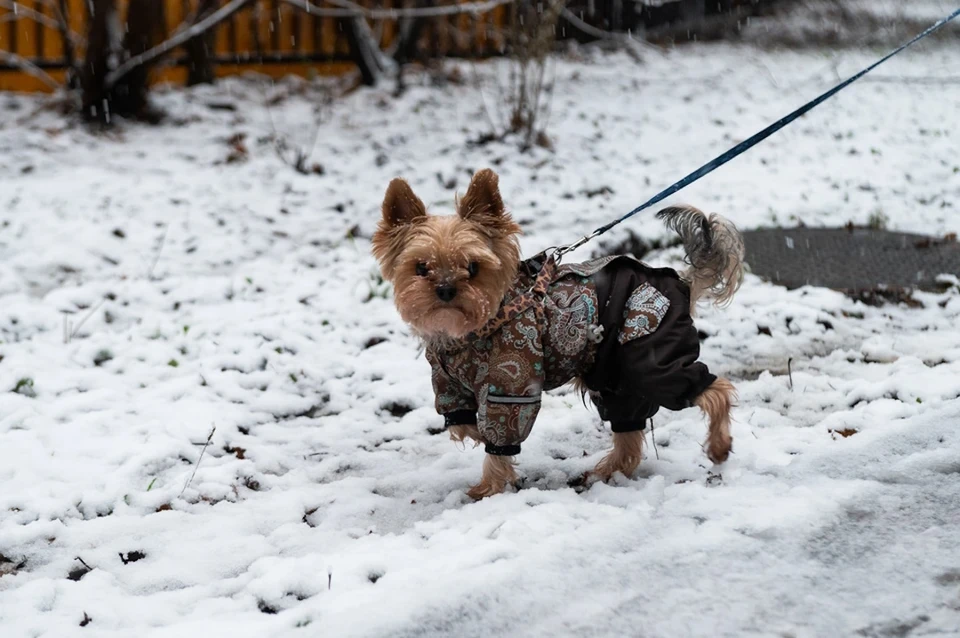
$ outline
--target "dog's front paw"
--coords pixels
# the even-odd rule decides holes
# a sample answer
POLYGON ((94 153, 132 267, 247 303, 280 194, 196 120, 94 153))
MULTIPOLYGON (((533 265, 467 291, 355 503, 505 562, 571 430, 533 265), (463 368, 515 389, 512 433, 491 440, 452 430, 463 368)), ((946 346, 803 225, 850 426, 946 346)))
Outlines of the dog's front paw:
POLYGON ((479 483, 466 492, 470 498, 477 500, 498 494, 503 493, 508 485, 516 483, 518 479, 512 457, 487 454, 484 461, 483 474, 479 483))
POLYGON ((483 482, 474 486, 467 491, 468 498, 478 501, 485 498, 499 494, 504 492, 506 485, 494 485, 483 482))

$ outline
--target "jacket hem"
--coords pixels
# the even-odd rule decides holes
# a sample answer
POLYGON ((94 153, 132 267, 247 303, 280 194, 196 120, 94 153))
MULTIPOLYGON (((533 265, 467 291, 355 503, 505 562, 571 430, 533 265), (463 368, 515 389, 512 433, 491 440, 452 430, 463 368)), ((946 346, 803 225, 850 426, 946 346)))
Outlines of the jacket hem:
POLYGON ((477 425, 477 416, 475 411, 464 409, 444 414, 444 427, 464 425, 477 425))
POLYGON ((498 456, 515 456, 521 453, 521 445, 510 445, 498 446, 490 444, 485 444, 485 453, 498 456))

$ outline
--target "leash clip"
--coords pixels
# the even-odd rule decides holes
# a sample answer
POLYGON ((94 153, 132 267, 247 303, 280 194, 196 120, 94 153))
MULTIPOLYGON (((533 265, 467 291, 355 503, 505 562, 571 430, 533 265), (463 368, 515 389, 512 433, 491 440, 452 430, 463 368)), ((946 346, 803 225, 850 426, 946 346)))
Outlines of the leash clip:
POLYGON ((600 234, 599 229, 592 233, 584 236, 572 243, 556 249, 553 254, 553 258, 559 263, 559 262, 564 254, 574 251, 599 235, 600 234))

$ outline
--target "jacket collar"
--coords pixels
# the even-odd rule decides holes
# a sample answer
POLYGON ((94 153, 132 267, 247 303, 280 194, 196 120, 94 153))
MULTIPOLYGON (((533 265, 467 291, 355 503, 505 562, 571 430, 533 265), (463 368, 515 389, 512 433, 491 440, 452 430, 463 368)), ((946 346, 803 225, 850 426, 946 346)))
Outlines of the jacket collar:
POLYGON ((519 291, 516 295, 502 303, 496 315, 489 322, 479 329, 466 337, 466 341, 471 341, 489 336, 530 308, 536 306, 546 293, 549 286, 556 278, 557 268, 557 263, 553 256, 542 253, 521 263, 517 284, 522 284, 527 277, 533 277, 533 282, 528 289, 519 291))

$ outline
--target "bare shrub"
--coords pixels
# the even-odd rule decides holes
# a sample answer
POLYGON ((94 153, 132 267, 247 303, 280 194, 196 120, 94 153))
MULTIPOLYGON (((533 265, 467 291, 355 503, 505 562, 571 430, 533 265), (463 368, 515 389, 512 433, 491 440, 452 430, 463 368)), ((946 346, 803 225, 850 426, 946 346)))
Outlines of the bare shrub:
POLYGON ((553 85, 547 71, 549 54, 554 50, 557 36, 557 25, 566 4, 563 0, 520 0, 510 5, 509 23, 505 32, 506 52, 510 59, 506 81, 498 83, 499 95, 498 104, 505 108, 507 112, 501 112, 499 126, 494 123, 496 137, 505 137, 512 134, 519 137, 521 149, 525 150, 535 145, 550 147, 550 141, 545 131, 553 85))
POLYGON ((270 138, 279 159, 299 173, 305 175, 311 174, 322 175, 326 172, 323 164, 311 160, 324 126, 332 117, 334 103, 345 91, 343 87, 344 82, 338 81, 321 82, 316 80, 311 82, 289 79, 278 86, 271 81, 270 88, 265 89, 264 103, 271 130, 270 138), (301 129, 294 135, 278 131, 271 107, 281 103, 295 95, 303 97, 313 104, 313 131, 306 135, 301 129))

